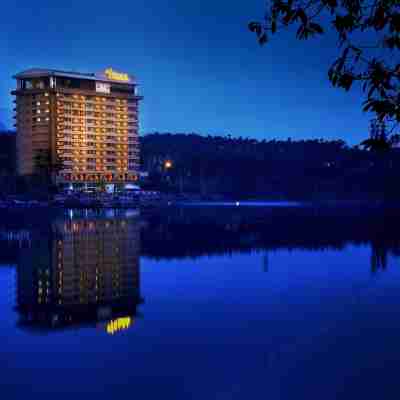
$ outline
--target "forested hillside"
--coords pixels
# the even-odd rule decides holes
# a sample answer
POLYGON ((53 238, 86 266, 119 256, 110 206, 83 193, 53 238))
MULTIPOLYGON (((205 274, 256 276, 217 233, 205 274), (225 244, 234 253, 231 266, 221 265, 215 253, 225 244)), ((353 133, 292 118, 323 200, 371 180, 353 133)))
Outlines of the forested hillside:
POLYGON ((378 154, 363 150, 357 147, 350 148, 342 140, 328 141, 322 139, 316 140, 266 140, 258 141, 253 139, 203 136, 195 134, 167 134, 154 133, 141 137, 141 146, 142 168, 150 173, 150 181, 154 184, 161 184, 172 190, 199 193, 206 196, 218 194, 225 196, 252 198, 296 199, 375 199, 400 197, 400 192, 396 183, 399 178, 400 164, 400 153, 397 148, 383 154, 378 154), (165 160, 172 162, 170 168, 166 168, 165 160))

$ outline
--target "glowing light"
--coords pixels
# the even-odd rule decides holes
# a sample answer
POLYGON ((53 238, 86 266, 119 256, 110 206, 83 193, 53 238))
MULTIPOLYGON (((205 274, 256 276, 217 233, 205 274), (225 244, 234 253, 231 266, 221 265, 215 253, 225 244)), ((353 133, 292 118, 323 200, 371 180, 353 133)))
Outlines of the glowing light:
POLYGON ((166 160, 164 164, 164 166, 167 170, 168 169, 172 168, 172 161, 168 160, 166 160))
POLYGON ((113 68, 108 68, 104 72, 108 79, 113 80, 122 81, 126 82, 129 81, 129 77, 128 74, 124 73, 117 72, 112 69, 113 68))
POLYGON ((120 331, 128 329, 131 326, 133 322, 131 317, 122 317, 117 319, 116 319, 109 322, 106 327, 106 330, 108 334, 112 335, 117 332, 120 331))

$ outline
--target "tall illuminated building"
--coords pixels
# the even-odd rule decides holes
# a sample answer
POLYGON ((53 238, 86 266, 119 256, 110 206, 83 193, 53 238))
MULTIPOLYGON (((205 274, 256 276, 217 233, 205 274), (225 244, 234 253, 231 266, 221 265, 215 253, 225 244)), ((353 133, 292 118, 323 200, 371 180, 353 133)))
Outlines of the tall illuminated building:
POLYGON ((16 96, 15 102, 17 137, 17 170, 19 175, 30 175, 36 173, 40 163, 48 159, 49 171, 57 183, 125 183, 137 180, 139 165, 138 117, 139 101, 143 98, 137 94, 137 87, 134 77, 109 68, 100 73, 82 73, 43 69, 31 69, 16 74, 17 88, 11 93, 16 96))

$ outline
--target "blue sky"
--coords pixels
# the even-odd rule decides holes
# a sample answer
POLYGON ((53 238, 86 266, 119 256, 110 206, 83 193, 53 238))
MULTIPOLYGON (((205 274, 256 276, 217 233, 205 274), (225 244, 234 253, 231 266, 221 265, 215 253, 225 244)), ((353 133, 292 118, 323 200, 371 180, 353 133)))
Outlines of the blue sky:
POLYGON ((367 136, 369 116, 361 111, 362 98, 357 90, 349 93, 331 87, 327 77, 327 69, 337 53, 334 38, 329 35, 311 42, 300 42, 288 33, 274 38, 268 46, 261 48, 247 28, 248 22, 263 16, 265 0, 230 1, 220 0, 155 0, 81 1, 71 0, 63 2, 44 0, 37 2, 22 0, 11 0, 3 4, 0 19, 0 120, 8 124, 12 106, 10 92, 14 84, 11 76, 16 72, 32 67, 42 67, 93 72, 109 67, 134 74, 140 84, 140 91, 145 97, 141 109, 141 134, 153 131, 188 132, 253 137, 258 139, 281 138, 341 138, 350 143, 357 143, 367 136))

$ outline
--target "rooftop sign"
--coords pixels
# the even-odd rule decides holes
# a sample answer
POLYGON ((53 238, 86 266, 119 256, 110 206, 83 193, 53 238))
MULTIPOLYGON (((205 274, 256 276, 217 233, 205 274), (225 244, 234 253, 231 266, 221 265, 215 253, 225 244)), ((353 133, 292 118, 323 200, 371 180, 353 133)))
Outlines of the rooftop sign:
POLYGON ((104 74, 108 79, 117 81, 128 82, 130 81, 129 75, 128 74, 115 71, 111 68, 107 68, 104 72, 104 74))
POLYGON ((14 78, 18 79, 33 78, 38 78, 50 76, 57 77, 67 77, 77 79, 83 79, 124 83, 129 84, 133 84, 135 80, 134 77, 126 73, 116 71, 110 67, 97 73, 83 73, 57 70, 36 68, 27 70, 22 72, 15 75, 14 78))

